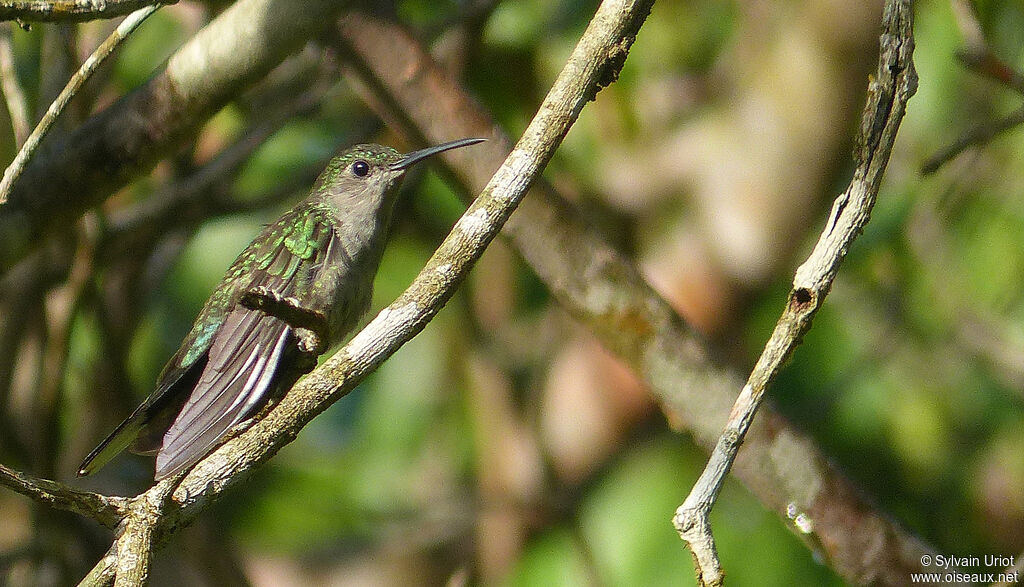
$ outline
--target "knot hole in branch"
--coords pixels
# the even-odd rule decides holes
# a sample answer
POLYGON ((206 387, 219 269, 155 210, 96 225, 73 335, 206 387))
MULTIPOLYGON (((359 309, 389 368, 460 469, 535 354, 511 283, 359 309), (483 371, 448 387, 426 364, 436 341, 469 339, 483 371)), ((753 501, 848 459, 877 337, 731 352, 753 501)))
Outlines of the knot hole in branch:
POLYGON ((802 287, 795 289, 791 296, 791 304, 794 310, 800 312, 806 311, 813 306, 816 298, 815 292, 808 288, 802 287))

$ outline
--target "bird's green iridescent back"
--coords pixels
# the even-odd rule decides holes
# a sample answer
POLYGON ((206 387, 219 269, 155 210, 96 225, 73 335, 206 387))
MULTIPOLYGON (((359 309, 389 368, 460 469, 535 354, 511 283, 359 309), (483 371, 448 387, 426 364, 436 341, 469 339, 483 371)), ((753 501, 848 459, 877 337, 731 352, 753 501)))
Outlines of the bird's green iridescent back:
POLYGON ((274 290, 283 295, 294 295, 301 281, 308 281, 316 257, 326 251, 333 237, 330 210, 322 203, 308 198, 269 226, 237 257, 197 318, 191 330, 183 342, 175 359, 169 362, 168 368, 186 369, 207 352, 214 336, 223 323, 228 311, 236 302, 239 295, 254 286, 265 285, 265 281, 276 281, 285 287, 274 290), (307 276, 300 275, 300 268, 307 276))

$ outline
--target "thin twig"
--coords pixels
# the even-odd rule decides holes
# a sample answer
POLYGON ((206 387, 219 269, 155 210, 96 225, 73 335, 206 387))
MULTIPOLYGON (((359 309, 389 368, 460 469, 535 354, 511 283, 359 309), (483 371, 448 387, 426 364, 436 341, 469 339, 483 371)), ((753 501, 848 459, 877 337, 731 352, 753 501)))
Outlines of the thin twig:
POLYGON ((677 510, 673 521, 680 535, 690 547, 693 554, 698 583, 702 585, 722 585, 723 576, 708 517, 728 472, 770 384, 810 326, 827 293, 850 246, 868 222, 908 99, 916 92, 917 79, 912 60, 913 48, 913 13, 911 0, 888 0, 883 15, 879 68, 870 83, 854 155, 857 166, 849 187, 835 201, 824 231, 809 258, 796 272, 793 287, 782 315, 732 409, 730 416, 706 467, 684 502, 677 510))
MULTIPOLYGON (((954 0, 952 4, 956 22, 964 38, 965 48, 957 52, 956 56, 967 69, 996 81, 1024 95, 1024 75, 996 55, 985 39, 983 29, 970 3, 965 0, 954 0)), ((968 131, 954 142, 928 158, 921 166, 921 171, 924 175, 933 173, 946 163, 970 147, 984 145, 1001 133, 1016 127, 1024 122, 1024 106, 1001 119, 984 124, 968 131)))
POLYGON ((12 43, 12 24, 0 24, 0 86, 4 94, 16 142, 21 146, 26 140, 29 133, 29 126, 27 105, 23 91, 16 75, 12 43))
POLYGON ((927 159, 921 166, 921 173, 930 174, 935 172, 943 165, 972 146, 978 146, 986 144, 999 134, 1016 127, 1024 122, 1024 106, 1006 116, 993 122, 979 126, 965 133, 954 142, 927 159))
POLYGON ((978 18, 972 3, 967 0, 953 0, 951 3, 956 23, 964 40, 964 49, 957 52, 956 56, 968 69, 997 81, 1013 89, 1019 93, 1024 95, 1024 77, 1004 60, 998 57, 987 42, 984 35, 984 29, 978 18))
POLYGON ((986 45, 979 48, 969 48, 956 52, 956 57, 967 69, 1007 86, 1020 94, 1024 94, 1024 76, 1018 71, 994 53, 991 48, 986 45))
POLYGON ((0 20, 84 22, 91 20, 116 18, 147 7, 157 8, 162 5, 174 4, 179 0, 57 0, 53 1, 31 0, 8 0, 0 2, 0 20))
POLYGON ((66 86, 54 101, 26 141, 10 166, 5 170, 3 178, 0 182, 0 205, 6 202, 13 184, 21 174, 27 162, 69 102, 97 68, 144 20, 158 9, 159 5, 144 8, 134 12, 124 19, 110 35, 90 56, 72 77, 66 86))
MULTIPOLYGON (((180 481, 173 495, 175 504, 153 520, 150 531, 157 542, 193 520, 205 507, 294 438, 300 428, 342 396, 416 334, 441 309, 525 195, 585 105, 601 87, 613 81, 638 30, 649 11, 651 1, 604 1, 522 138, 473 205, 465 213, 407 291, 381 313, 334 356, 299 383, 264 418, 201 461, 180 481)), ((164 489, 162 482, 144 495, 159 495, 164 489)), ((136 555, 118 550, 118 557, 136 555)))
POLYGON ((108 496, 72 489, 58 482, 36 478, 13 470, 0 464, 0 484, 26 496, 44 505, 76 513, 95 520, 108 527, 113 528, 125 517, 128 500, 125 498, 108 496))

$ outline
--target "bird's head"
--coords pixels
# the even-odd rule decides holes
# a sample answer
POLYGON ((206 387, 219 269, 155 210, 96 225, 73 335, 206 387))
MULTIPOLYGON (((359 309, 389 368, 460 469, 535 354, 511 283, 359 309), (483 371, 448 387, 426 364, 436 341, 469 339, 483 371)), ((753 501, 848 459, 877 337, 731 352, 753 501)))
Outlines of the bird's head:
POLYGON ((399 181, 413 165, 443 151, 467 146, 481 142, 486 139, 466 138, 403 154, 390 147, 373 144, 362 144, 351 147, 332 159, 315 184, 313 191, 332 200, 341 211, 378 210, 389 208, 398 192, 399 181))

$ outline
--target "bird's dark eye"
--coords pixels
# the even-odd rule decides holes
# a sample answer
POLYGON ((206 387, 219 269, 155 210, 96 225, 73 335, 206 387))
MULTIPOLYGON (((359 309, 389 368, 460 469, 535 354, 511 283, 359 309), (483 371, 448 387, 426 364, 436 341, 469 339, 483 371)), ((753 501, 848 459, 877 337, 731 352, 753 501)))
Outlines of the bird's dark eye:
POLYGON ((352 166, 352 172, 358 177, 364 177, 369 174, 370 170, 370 166, 367 162, 362 160, 355 161, 352 166))

